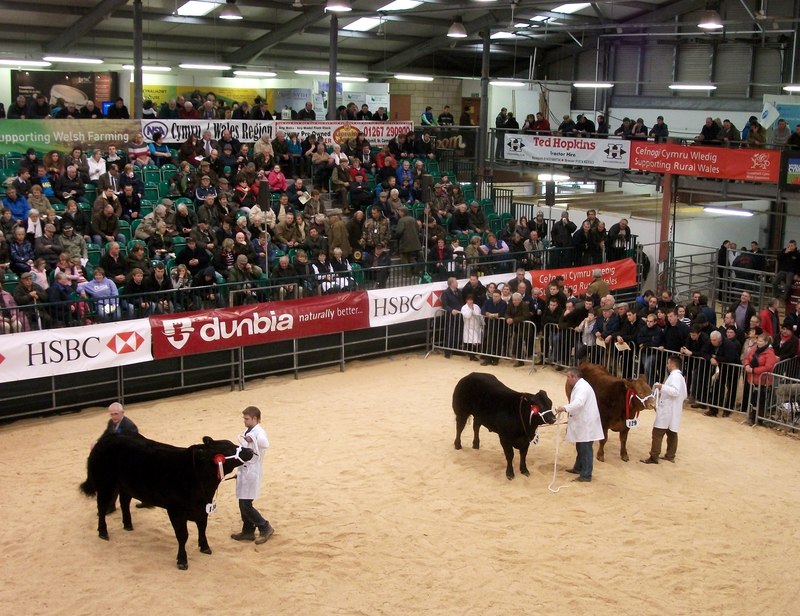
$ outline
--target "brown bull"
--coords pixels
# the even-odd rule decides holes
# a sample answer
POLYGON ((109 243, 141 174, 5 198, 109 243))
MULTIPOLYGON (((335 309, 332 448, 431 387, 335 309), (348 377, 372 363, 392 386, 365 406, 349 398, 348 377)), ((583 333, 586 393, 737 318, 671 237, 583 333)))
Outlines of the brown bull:
MULTIPOLYGON (((626 445, 629 428, 625 420, 635 418, 642 409, 654 407, 651 388, 641 374, 637 380, 624 379, 611 375, 603 366, 584 362, 579 366, 583 373, 583 377, 592 387, 596 395, 604 436, 598 447, 597 460, 604 461, 604 446, 607 441, 609 429, 620 433, 620 456, 623 461, 629 461, 626 445), (639 399, 647 399, 644 403, 639 399)), ((566 383, 566 393, 568 400, 573 387, 566 383)))

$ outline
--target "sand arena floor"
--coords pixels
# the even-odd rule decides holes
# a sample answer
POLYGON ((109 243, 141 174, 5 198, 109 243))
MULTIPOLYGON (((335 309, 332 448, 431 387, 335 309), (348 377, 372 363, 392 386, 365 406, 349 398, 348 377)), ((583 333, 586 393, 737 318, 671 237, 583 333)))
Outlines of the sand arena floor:
MULTIPOLYGON (((574 448, 566 443, 559 451, 557 485, 569 485, 558 494, 549 493, 557 429, 547 427, 527 457, 532 476, 506 480, 498 437, 483 430, 481 451, 470 449, 471 425, 464 433, 465 450, 455 451, 451 392, 459 377, 479 367, 460 357, 407 355, 350 364, 344 374, 333 369, 248 383, 246 392, 215 390, 127 407, 127 413, 149 438, 180 445, 198 443, 203 435, 233 439, 242 427, 240 411, 250 403, 261 407, 271 445, 265 461, 265 483, 257 505, 277 529, 265 546, 233 542, 228 536, 240 526, 233 481, 222 484, 208 530, 213 556, 198 553, 195 526, 190 526, 188 572, 175 569, 176 541, 164 510, 133 510, 135 533, 123 532, 119 513, 109 516, 110 543, 97 539, 95 503, 78 492, 89 449, 106 424, 106 409, 94 408, 72 415, 22 421, 0 427, 2 511, 0 604, 5 614, 285 614, 290 615, 393 614, 797 614, 800 581, 795 564, 800 543, 799 442, 769 429, 742 427, 737 419, 711 419, 686 410, 676 464, 642 465, 637 460, 648 452, 652 411, 629 437, 630 463, 619 460, 616 434, 608 443, 606 463, 595 463, 595 482, 573 485, 564 470, 574 460, 574 448)), ((532 374, 504 365, 484 368, 515 389, 546 390, 556 405, 564 401, 564 375, 545 369, 532 374)))

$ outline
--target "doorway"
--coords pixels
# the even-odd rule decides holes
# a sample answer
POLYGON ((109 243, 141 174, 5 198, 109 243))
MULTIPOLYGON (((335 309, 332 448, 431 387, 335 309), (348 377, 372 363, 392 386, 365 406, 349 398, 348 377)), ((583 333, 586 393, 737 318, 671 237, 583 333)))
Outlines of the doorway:
POLYGON ((481 99, 472 97, 462 97, 462 111, 466 110, 470 117, 471 125, 478 126, 480 118, 481 99))
POLYGON ((411 95, 400 95, 390 94, 390 109, 389 116, 391 121, 411 121, 411 95))

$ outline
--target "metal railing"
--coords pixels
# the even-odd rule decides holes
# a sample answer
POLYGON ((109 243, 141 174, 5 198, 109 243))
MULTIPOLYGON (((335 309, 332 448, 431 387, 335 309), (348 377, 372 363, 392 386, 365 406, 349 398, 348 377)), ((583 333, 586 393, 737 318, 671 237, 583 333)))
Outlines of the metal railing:
POLYGON ((527 365, 533 372, 537 353, 536 348, 537 334, 535 324, 530 321, 508 324, 504 318, 489 318, 482 315, 454 315, 439 309, 432 321, 432 332, 427 356, 435 350, 443 351, 446 357, 453 353, 466 355, 473 361, 480 361, 481 365, 498 364, 501 359, 515 362, 519 365, 527 365))

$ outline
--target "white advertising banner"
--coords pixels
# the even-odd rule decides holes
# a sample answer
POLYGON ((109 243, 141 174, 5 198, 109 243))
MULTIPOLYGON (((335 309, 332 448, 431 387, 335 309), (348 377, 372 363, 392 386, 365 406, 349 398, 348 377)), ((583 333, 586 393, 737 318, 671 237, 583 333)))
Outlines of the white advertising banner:
POLYGON ((252 143, 258 140, 266 132, 272 140, 274 136, 274 121, 244 120, 179 120, 153 119, 141 121, 141 129, 146 141, 152 141, 152 136, 156 131, 164 135, 164 142, 170 144, 181 144, 193 134, 199 139, 206 130, 210 131, 214 140, 219 139, 225 129, 231 130, 232 137, 243 143, 252 143))
POLYGON ((149 361, 153 360, 150 323, 148 319, 138 319, 130 321, 11 334, 0 336, 0 383, 68 374, 78 374, 89 371, 149 361))
POLYGON ((522 134, 504 134, 504 155, 506 159, 522 161, 624 169, 629 167, 630 152, 631 146, 629 141, 621 140, 581 138, 522 134))
POLYGON ((394 137, 400 134, 405 134, 413 130, 413 122, 386 122, 334 121, 296 122, 276 121, 276 130, 282 130, 288 134, 296 132, 301 140, 313 132, 327 145, 335 143, 342 144, 356 137, 359 131, 363 132, 370 144, 379 146, 386 145, 394 137))
POLYGON ((446 282, 435 282, 426 284, 368 291, 369 305, 369 327, 376 327, 396 324, 410 321, 433 318, 441 306, 441 293, 446 287, 446 282))

